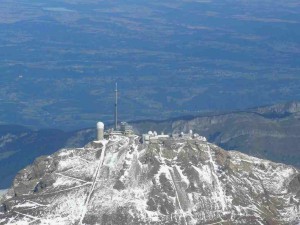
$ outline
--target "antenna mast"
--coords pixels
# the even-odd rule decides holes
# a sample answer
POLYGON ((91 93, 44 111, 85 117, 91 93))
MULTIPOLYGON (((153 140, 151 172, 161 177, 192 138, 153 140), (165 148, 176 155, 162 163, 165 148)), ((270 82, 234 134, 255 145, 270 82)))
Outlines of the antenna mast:
POLYGON ((118 95, 117 82, 115 85, 115 113, 114 117, 115 115, 114 121, 115 119, 114 123, 115 121, 114 127, 116 131, 117 129, 118 117, 117 112, 118 114, 117 109, 118 99, 118 95))

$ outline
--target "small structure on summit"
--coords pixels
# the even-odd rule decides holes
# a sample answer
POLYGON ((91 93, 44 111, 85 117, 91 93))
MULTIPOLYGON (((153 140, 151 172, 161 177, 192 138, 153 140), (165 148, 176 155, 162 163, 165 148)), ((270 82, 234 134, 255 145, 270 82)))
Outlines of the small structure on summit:
POLYGON ((104 123, 102 122, 98 122, 97 125, 97 141, 100 141, 104 139, 104 123))
POLYGON ((118 126, 118 93, 117 82, 115 85, 115 105, 114 120, 114 129, 117 130, 118 126))

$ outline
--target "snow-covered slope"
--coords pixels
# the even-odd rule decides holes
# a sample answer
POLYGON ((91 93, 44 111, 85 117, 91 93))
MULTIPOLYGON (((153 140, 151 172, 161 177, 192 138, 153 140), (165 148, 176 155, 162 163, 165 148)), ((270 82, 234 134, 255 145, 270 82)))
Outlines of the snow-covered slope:
POLYGON ((7 190, 3 189, 5 190, 0 190, 0 201, 1 201, 3 194, 4 196, 7 192, 7 190))
POLYGON ((0 224, 112 224, 116 225, 121 224, 230 224, 298 224, 300 220, 300 174, 298 170, 292 167, 252 157, 236 152, 228 152, 199 138, 172 138, 148 144, 140 144, 138 136, 127 137, 123 136, 114 136, 109 140, 90 143, 82 149, 63 149, 55 154, 47 157, 38 158, 34 164, 19 172, 13 186, 5 197, 0 215, 0 224))

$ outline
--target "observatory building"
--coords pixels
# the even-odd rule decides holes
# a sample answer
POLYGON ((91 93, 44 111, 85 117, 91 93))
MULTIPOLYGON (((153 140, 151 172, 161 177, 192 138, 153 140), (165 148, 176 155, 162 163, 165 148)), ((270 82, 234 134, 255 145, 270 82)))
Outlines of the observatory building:
POLYGON ((120 130, 122 133, 123 134, 127 136, 129 136, 133 134, 133 129, 131 125, 130 125, 126 122, 121 122, 120 130))
MULTIPOLYGON (((115 94, 114 115, 114 121, 113 128, 109 129, 110 130, 105 131, 105 126, 103 122, 98 122, 97 125, 97 141, 101 141, 104 139, 108 139, 112 136, 117 135, 131 136, 134 135, 133 128, 126 122, 121 122, 119 126, 118 121, 118 94, 117 83, 116 85, 115 94)), ((199 140, 206 141, 206 138, 199 135, 191 130, 187 133, 183 133, 177 134, 167 135, 163 133, 159 134, 158 135, 156 131, 150 131, 146 134, 142 134, 142 143, 148 144, 151 143, 158 143, 161 141, 167 140, 171 138, 179 138, 187 140, 197 139, 199 140)))
POLYGON ((153 131, 149 131, 147 134, 143 134, 142 137, 142 142, 145 143, 156 143, 160 140, 165 140, 169 138, 170 138, 170 136, 163 133, 159 135, 158 135, 156 131, 152 132, 153 131))

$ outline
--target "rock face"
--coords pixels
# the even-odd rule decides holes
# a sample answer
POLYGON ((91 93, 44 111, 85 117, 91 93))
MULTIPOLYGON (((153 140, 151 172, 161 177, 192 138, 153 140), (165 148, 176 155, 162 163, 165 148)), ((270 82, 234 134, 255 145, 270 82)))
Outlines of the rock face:
POLYGON ((138 136, 127 137, 123 136, 113 136, 108 140, 97 142, 91 142, 83 148, 75 149, 63 149, 51 156, 39 158, 30 166, 19 172, 12 187, 4 198, 0 216, 0 224, 99 224, 103 225, 134 224, 180 224, 184 225, 209 224, 254 224, 298 224, 300 220, 300 174, 298 170, 292 167, 252 157, 234 151, 228 152, 199 138, 172 138, 148 144, 140 144, 138 136))

